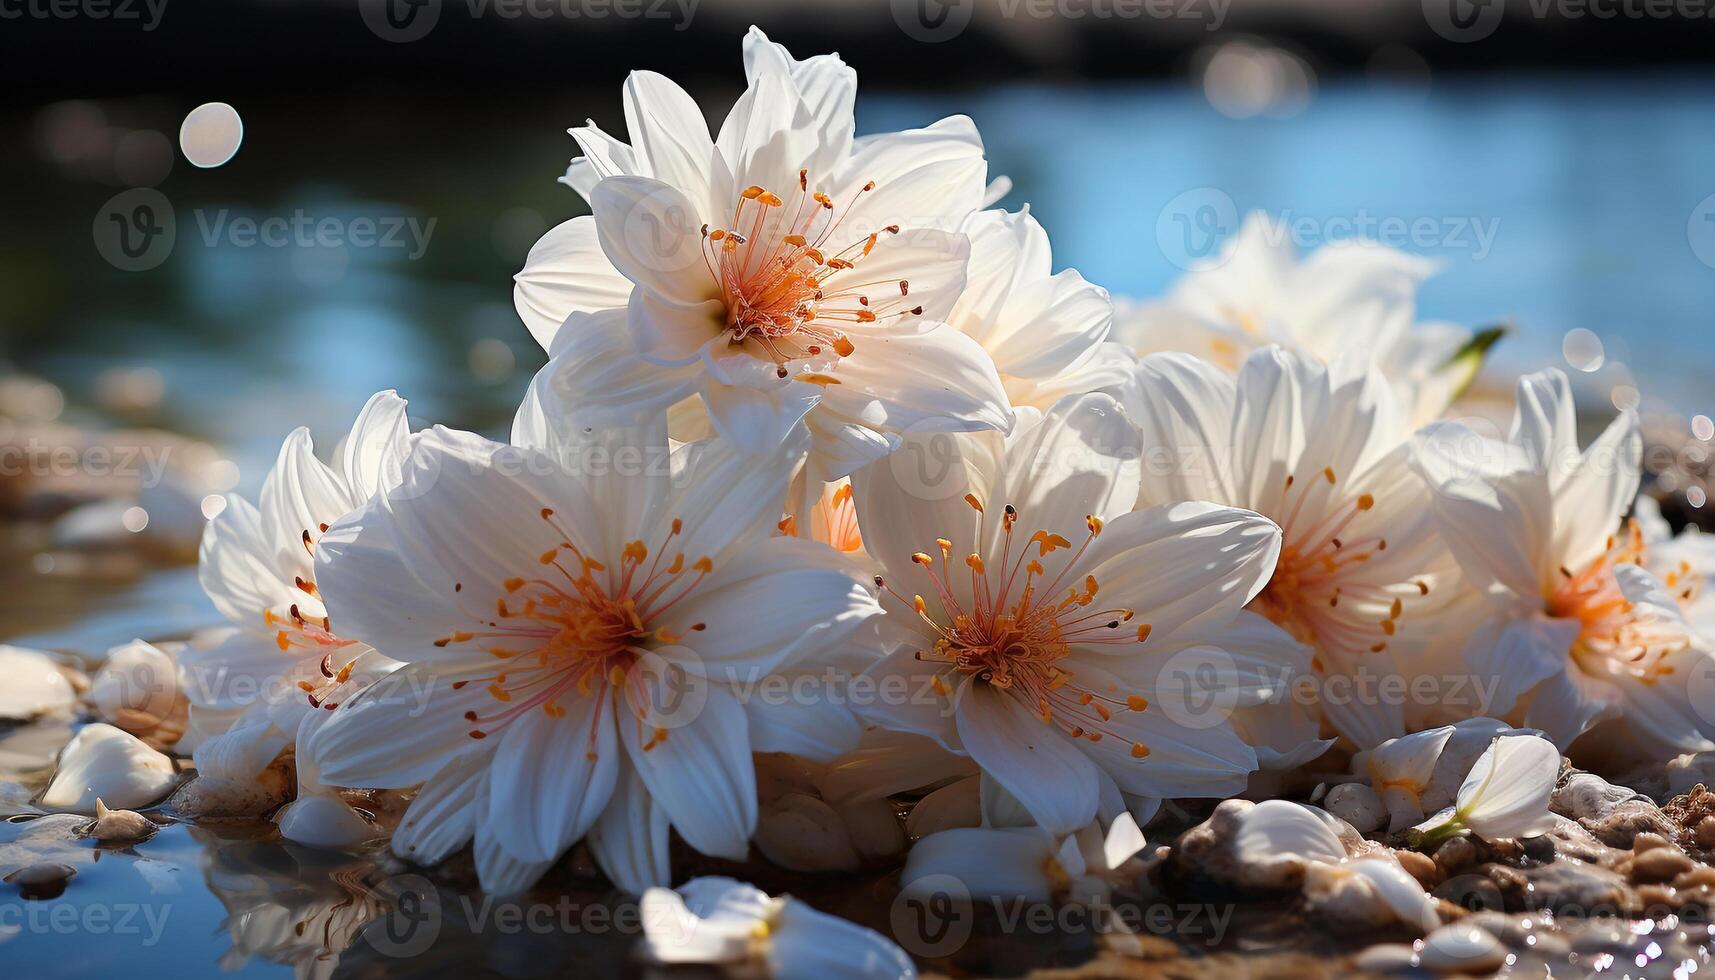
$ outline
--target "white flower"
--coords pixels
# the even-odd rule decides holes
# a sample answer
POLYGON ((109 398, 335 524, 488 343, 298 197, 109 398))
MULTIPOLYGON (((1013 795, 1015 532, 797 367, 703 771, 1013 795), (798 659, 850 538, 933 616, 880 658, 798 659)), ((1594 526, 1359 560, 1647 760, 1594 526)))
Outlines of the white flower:
MULTIPOLYGON (((1250 607, 1315 649, 1314 669, 1325 678, 1409 678, 1430 669, 1424 650, 1437 631, 1437 614, 1453 597, 1457 570, 1428 513, 1428 492, 1408 467, 1410 426, 1396 407, 1392 390, 1375 370, 1358 370, 1349 359, 1326 367, 1301 354, 1267 346, 1246 359, 1236 378, 1199 359, 1182 354, 1156 354, 1140 361, 1144 467, 1139 506, 1207 499, 1261 513, 1281 526, 1283 541, 1278 565, 1250 607)), ((1342 688, 1343 696, 1322 699, 1322 709, 1338 729, 1361 747, 1373 747, 1408 730, 1399 701, 1342 688)))
POLYGON ((76 694, 68 678, 51 657, 40 651, 0 644, 0 676, 6 679, 0 686, 0 720, 28 721, 42 714, 64 711, 76 705, 76 694))
POLYGON ((801 419, 813 430, 813 477, 831 481, 890 451, 900 431, 963 431, 1010 427, 1012 416, 992 360, 977 342, 942 322, 963 290, 970 246, 959 225, 983 205, 986 168, 980 139, 968 118, 949 118, 925 129, 853 139, 854 73, 832 54, 799 62, 754 28, 744 41, 748 87, 713 138, 697 104, 675 84, 652 72, 633 72, 623 91, 629 146, 589 125, 572 131, 586 154, 574 162, 566 180, 589 200, 593 214, 561 224, 536 245, 518 278, 517 309, 553 358, 545 371, 577 416, 595 424, 632 424, 697 395, 714 430, 747 452, 771 451, 801 419))
POLYGON ((1452 725, 1389 739, 1364 755, 1363 769, 1388 809, 1390 816, 1390 832, 1402 830, 1424 818, 1421 795, 1428 787, 1443 749, 1455 730, 1452 725))
POLYGON ((1635 413, 1622 413, 1593 444, 1580 452, 1572 394, 1565 374, 1549 370, 1520 379, 1513 430, 1505 443, 1453 423, 1438 424, 1419 438, 1413 462, 1434 492, 1434 511, 1444 535, 1476 591, 1474 616, 1483 623, 1465 647, 1469 670, 1494 684, 1490 714, 1542 730, 1562 749, 1603 719, 1616 719, 1648 742, 1682 752, 1715 748, 1706 735, 1710 730, 1686 686, 1708 664, 1709 648, 1690 628, 1677 602, 1639 562, 1646 559, 1642 534, 1636 526, 1620 527, 1640 480, 1641 438, 1635 413))
POLYGON ((749 457, 718 441, 688 444, 669 454, 665 421, 588 436, 569 422, 539 384, 518 416, 511 447, 440 427, 418 435, 402 484, 326 532, 317 553, 336 621, 407 666, 339 709, 303 748, 327 783, 366 788, 421 788, 392 840, 396 854, 434 864, 475 835, 477 869, 485 889, 504 894, 528 886, 586 832, 598 861, 618 885, 634 892, 666 880, 668 827, 701 852, 742 860, 758 814, 752 752, 798 750, 828 727, 819 711, 845 713, 843 705, 741 700, 739 687, 833 651, 880 608, 840 555, 822 545, 773 534, 801 438, 770 457, 749 457))
MULTIPOLYGON (((200 737, 194 755, 198 770, 205 775, 245 782, 253 780, 282 750, 298 742, 345 698, 397 666, 343 632, 329 616, 314 567, 315 552, 325 529, 398 482, 410 439, 404 401, 389 389, 370 397, 330 464, 318 460, 307 428, 289 434, 262 489, 259 508, 238 496, 228 495, 225 508, 208 524, 201 547, 198 579, 218 610, 239 629, 210 649, 187 648, 180 656, 181 684, 191 703, 191 725, 200 737)), ((312 795, 322 791, 312 780, 301 779, 300 792, 312 795)), ((315 843, 333 844, 324 833, 315 843)))
POLYGON ((1659 504, 1649 495, 1639 495, 1633 511, 1646 549, 1643 566, 1657 577, 1684 612, 1688 623, 1697 635, 1707 640, 1715 638, 1715 590, 1708 585, 1715 576, 1715 535, 1707 534, 1694 524, 1689 524, 1676 536, 1672 534, 1670 524, 1661 516, 1659 504))
POLYGON ((151 805, 164 797, 177 781, 177 774, 170 759, 128 733, 107 724, 98 723, 85 726, 63 749, 54 776, 39 801, 46 807, 94 815, 98 798, 117 808, 132 809, 151 805))
POLYGON ((1107 292, 1070 268, 1054 274, 1048 235, 1027 209, 1015 214, 991 209, 971 215, 961 228, 971 241, 966 287, 946 321, 979 342, 992 357, 1012 405, 1047 409, 1065 393, 1123 386, 1128 379, 1131 358, 1118 354, 1122 366, 1115 370, 1103 345, 1111 327, 1113 311, 1107 292))
POLYGON ((1534 734, 1497 737, 1472 767, 1458 791, 1456 803, 1450 814, 1437 815, 1426 827, 1419 828, 1422 842, 1428 843, 1463 829, 1485 839, 1522 838, 1542 835, 1553 829, 1556 820, 1548 808, 1560 770, 1561 757, 1552 742, 1534 734))
POLYGON ((657 887, 644 892, 640 907, 646 956, 661 964, 709 964, 742 970, 760 968, 768 977, 826 977, 835 980, 910 980, 918 975, 910 958, 891 941, 871 930, 841 918, 825 914, 789 896, 772 897, 750 885, 723 877, 702 877, 687 882, 676 891, 657 887))
POLYGON ((1266 700, 1297 647, 1283 632, 1240 610, 1269 577, 1278 547, 1279 529, 1254 513, 1198 502, 1131 511, 1137 492, 1134 429, 1107 395, 1064 398, 1042 417, 1027 408, 1015 433, 912 438, 896 457, 861 470, 853 479, 868 550, 885 569, 880 582, 891 649, 871 671, 884 686, 893 677, 909 678, 910 696, 864 709, 876 724, 930 736, 952 752, 972 757, 1000 794, 983 793, 985 811, 1012 797, 1037 824, 1060 835, 1118 814, 1123 792, 1138 802, 1178 796, 1219 797, 1241 791, 1258 758, 1228 723, 1231 710, 1266 700))
POLYGON ((1245 813, 1233 843, 1239 862, 1255 864, 1303 864, 1304 872, 1303 890, 1313 907, 1334 900, 1344 888, 1357 887, 1386 906, 1398 920, 1427 932, 1441 925, 1433 901, 1419 882, 1403 869, 1390 852, 1382 851, 1351 859, 1336 829, 1335 819, 1319 810, 1282 800, 1267 800, 1245 813))
POLYGON ((1148 843, 1131 813, 1121 812, 1104 833, 1099 822, 1059 838, 1038 828, 969 827, 946 830, 923 837, 912 848, 901 876, 901 890, 907 894, 929 895, 946 890, 947 878, 956 879, 969 897, 1042 901, 1058 895, 1083 904, 1108 898, 1115 887, 1127 887, 1145 868, 1137 858, 1148 843))
POLYGON ((1437 417, 1472 379, 1499 332, 1490 331, 1476 337, 1466 328, 1444 323, 1415 324, 1415 290, 1438 268, 1436 262, 1366 241, 1332 242, 1298 261, 1288 228, 1256 211, 1217 256, 1190 271, 1164 300, 1146 304, 1122 303, 1115 324, 1115 337, 1141 354, 1177 350, 1201 356, 1235 373, 1253 350, 1273 343, 1330 364, 1354 353, 1388 378, 1403 413, 1418 424, 1437 417))

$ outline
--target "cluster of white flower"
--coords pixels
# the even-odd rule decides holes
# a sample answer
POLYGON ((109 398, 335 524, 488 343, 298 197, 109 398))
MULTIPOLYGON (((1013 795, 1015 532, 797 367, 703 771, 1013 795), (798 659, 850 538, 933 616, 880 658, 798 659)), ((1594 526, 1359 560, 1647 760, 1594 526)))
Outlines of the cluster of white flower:
MULTIPOLYGON (((393 392, 373 397, 330 466, 300 431, 287 440, 256 507, 235 497, 207 529, 202 584, 238 629, 224 645, 182 657, 199 771, 244 780, 295 750, 299 794, 278 819, 286 837, 335 846, 375 834, 339 789, 411 791, 392 850, 427 865, 472 842, 483 887, 501 893, 528 887, 581 839, 615 883, 636 893, 672 883, 668 832, 705 855, 744 860, 759 822, 755 753, 787 753, 822 764, 892 752, 890 787, 963 794, 924 826, 907 875, 959 868, 1021 893, 1098 888, 1144 849, 1141 831, 1164 799, 1232 797, 1347 740, 1396 830, 1421 820, 1439 791, 1452 810, 1422 833, 1540 833, 1542 771, 1598 727, 1649 754, 1710 748, 1712 707, 1696 699, 1711 653, 1687 614, 1712 563, 1625 518, 1639 487, 1640 428, 1629 412, 1581 451, 1567 378, 1552 370, 1521 380, 1513 432, 1504 440, 1446 419, 1492 337, 1415 321, 1414 294, 1430 263, 1377 246, 1328 246, 1301 263, 1257 220, 1160 303, 1121 310, 1074 271, 1053 272, 1046 232, 1029 213, 986 209, 1002 195, 971 120, 954 116, 919 130, 854 137, 855 73, 833 54, 798 61, 753 28, 743 45, 748 88, 714 134, 692 98, 663 76, 639 71, 623 88, 628 143, 587 124, 564 180, 592 209, 547 233, 517 277, 516 308, 551 360, 533 382, 506 444, 439 427, 413 433, 393 392), (1482 802, 1497 766, 1516 756, 1534 775, 1524 801, 1482 802), (1456 729, 1492 715, 1446 787, 1431 787, 1456 729), (1361 677, 1389 678, 1416 697, 1363 696, 1361 677), (1498 732, 1547 748, 1499 752, 1498 732), (786 698, 758 697, 769 679, 788 680, 786 698)), ((775 923, 812 922, 816 914, 729 882, 648 899, 692 908, 710 958, 744 955, 775 923)), ((1296 832, 1331 877, 1364 876, 1409 920, 1433 919, 1396 864, 1348 858, 1326 827, 1268 810, 1296 832)), ((791 944, 793 956, 827 956, 842 940, 836 927, 791 944)), ((852 941, 886 973, 911 970, 862 935, 852 941)))

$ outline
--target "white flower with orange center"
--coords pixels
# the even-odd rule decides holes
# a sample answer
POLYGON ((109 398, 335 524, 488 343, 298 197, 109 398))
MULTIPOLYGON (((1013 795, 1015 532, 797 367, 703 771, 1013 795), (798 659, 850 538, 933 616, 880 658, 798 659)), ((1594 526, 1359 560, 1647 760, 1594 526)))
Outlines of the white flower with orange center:
MULTIPOLYGON (((190 733, 196 739, 195 762, 202 775, 247 782, 256 778, 280 752, 308 735, 345 697, 397 665, 341 631, 329 617, 314 569, 314 554, 325 529, 398 481, 410 438, 404 400, 389 390, 369 398, 330 465, 317 459, 308 429, 298 428, 285 441, 261 492, 260 508, 233 494, 206 529, 201 545, 198 579, 214 605, 238 629, 213 648, 189 647, 179 656, 180 682, 190 703, 190 733)), ((336 801, 292 806, 277 816, 287 836, 315 844, 354 843, 373 835, 373 829, 336 801)), ((300 796, 321 793, 310 773, 300 772, 300 796)))
POLYGON ((629 146, 590 126, 572 130, 587 155, 574 161, 566 180, 588 199, 594 214, 561 224, 536 245, 518 278, 517 309, 553 359, 544 370, 581 419, 629 424, 678 404, 676 435, 694 437, 705 426, 749 452, 769 452, 802 420, 812 430, 812 474, 832 481, 890 450, 903 430, 964 431, 1009 427, 1011 411, 992 360, 978 343, 943 323, 963 289, 970 246, 959 225, 983 205, 986 170, 981 141, 967 118, 948 118, 925 129, 853 139, 854 73, 832 54, 798 62, 754 28, 744 41, 748 87, 713 138, 697 104, 671 81, 650 72, 633 73, 624 90, 629 146))
MULTIPOLYGON (((1156 354, 1140 360, 1144 472, 1139 506, 1202 498, 1254 510, 1279 523, 1284 541, 1271 579, 1249 606, 1315 649, 1314 668, 1325 678, 1409 678, 1430 667, 1423 658, 1440 612, 1453 597, 1457 570, 1429 515, 1429 494, 1408 465, 1410 426, 1396 406, 1392 389, 1378 373, 1343 361, 1331 367, 1278 347, 1266 347, 1247 357, 1236 377, 1201 359, 1181 354, 1156 354)), ((1372 748, 1409 730, 1400 699, 1369 696, 1340 683, 1341 697, 1323 697, 1322 710, 1333 724, 1362 748, 1372 748)))
POLYGON ((1589 448, 1579 449, 1573 395, 1565 374, 1551 370, 1521 378, 1513 429, 1505 442, 1452 423, 1436 426, 1419 439, 1414 462, 1434 491, 1434 508, 1443 533, 1481 598, 1477 613, 1483 622, 1464 651, 1471 671, 1496 683, 1491 714, 1544 731, 1562 750, 1600 721, 1609 719, 1655 748, 1684 752, 1708 750, 1713 727, 1693 697, 1692 684, 1709 670, 1710 647, 1688 624, 1679 600, 1690 586, 1677 578, 1674 595, 1646 568, 1648 549, 1639 526, 1621 523, 1639 484, 1642 441, 1635 413, 1622 413, 1589 448))
POLYGON ((817 727, 816 711, 746 699, 737 685, 831 652, 880 608, 840 555, 820 544, 775 534, 782 499, 804 437, 768 457, 747 456, 716 440, 669 449, 664 420, 584 441, 541 423, 560 414, 525 406, 509 446, 441 428, 420 434, 400 487, 328 531, 318 550, 318 570, 332 597, 334 618, 406 665, 385 683, 342 705, 305 749, 327 780, 342 786, 420 789, 392 842, 396 854, 433 864, 475 835, 477 868, 485 890, 504 893, 529 885, 586 833, 597 859, 615 882, 633 891, 667 880, 667 827, 701 852, 742 860, 758 814, 752 752, 795 750, 804 740, 796 726, 817 727))
POLYGON ((1475 375, 1498 331, 1476 334, 1464 327, 1441 322, 1415 323, 1415 296, 1420 284, 1437 270, 1437 262, 1359 239, 1327 244, 1299 260, 1289 227, 1255 211, 1217 256, 1192 268, 1162 300, 1145 303, 1120 301, 1113 336, 1143 355, 1166 351, 1191 352, 1236 373, 1252 351, 1272 343, 1328 363, 1354 354, 1386 376, 1402 411, 1418 425, 1438 417, 1475 375))
POLYGON ((866 712, 875 724, 931 736, 947 749, 972 758, 984 771, 984 810, 997 813, 1010 796, 1042 827, 1063 834, 1166 796, 1218 797, 1243 790, 1257 754, 1232 728, 1226 713, 1265 697, 1299 647, 1284 633, 1241 610, 1268 579, 1279 546, 1279 528, 1254 513, 1198 502, 1131 512, 1137 489, 1134 429, 1109 396, 1070 396, 1042 416, 1027 408, 1015 434, 913 437, 898 454, 853 476, 868 550, 880 564, 886 657, 871 673, 909 678, 910 696, 866 712), (1223 707, 1198 713, 1183 702, 1208 696, 1223 707), (942 470, 926 475, 915 462, 924 455, 942 470), (1189 657, 1208 669, 1175 671, 1189 657))

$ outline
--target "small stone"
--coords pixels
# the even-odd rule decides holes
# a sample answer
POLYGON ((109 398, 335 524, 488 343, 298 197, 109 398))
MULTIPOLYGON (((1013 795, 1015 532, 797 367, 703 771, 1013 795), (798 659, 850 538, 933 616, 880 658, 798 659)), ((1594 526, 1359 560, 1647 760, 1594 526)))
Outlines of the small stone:
POLYGON ((1419 966, 1433 972, 1451 974, 1486 974, 1495 972, 1507 964, 1507 951, 1493 935, 1478 926, 1461 923, 1442 927, 1426 937, 1418 956, 1419 966))
POLYGON ((826 802, 806 794, 789 792, 774 800, 760 813, 753 840, 764 856, 776 865, 797 871, 852 871, 861 867, 861 860, 843 820, 826 802))
POLYGON ((901 823, 892 806, 887 800, 880 799, 838 806, 836 811, 845 824, 852 844, 859 856, 867 860, 891 858, 904 853, 907 844, 901 823))
POLYGON ((1654 914, 1677 908, 1681 903, 1677 890, 1665 884, 1643 884, 1636 887, 1637 898, 1642 910, 1648 914, 1654 914))
POLYGON ((1635 853, 1639 854, 1659 848, 1673 848, 1674 846, 1670 840, 1659 834, 1651 832, 1645 832, 1637 835, 1634 839, 1632 847, 1635 853))
POLYGON ((5 881, 17 887, 22 897, 29 900, 47 900, 59 897, 77 872, 72 866, 56 863, 43 863, 24 867, 5 877, 5 881))
POLYGON ((1336 785, 1328 792, 1322 805, 1327 811, 1344 820, 1361 834, 1370 834, 1380 829, 1387 818, 1387 809, 1379 795, 1368 784, 1352 782, 1336 785))
POLYGON ((126 732, 102 722, 85 726, 62 751, 54 777, 40 799, 44 807, 94 815, 97 797, 114 799, 117 805, 128 808, 151 805, 166 796, 179 781, 171 759, 126 732))
POLYGON ((141 814, 130 810, 114 810, 107 808, 99 798, 96 802, 96 818, 88 832, 89 836, 104 842, 128 842, 141 840, 153 834, 157 828, 155 824, 141 814))
POLYGON ((1397 943, 1384 943, 1371 946, 1354 957, 1353 964, 1359 971, 1367 973, 1396 973, 1410 971, 1416 967, 1416 952, 1411 946, 1397 943))
POLYGON ((1663 840, 1662 845, 1638 853, 1634 859, 1631 871, 1631 880, 1636 883, 1661 883, 1671 881, 1681 874, 1694 868, 1696 863, 1663 840))
POLYGON ((1451 874, 1469 866, 1475 862, 1477 856, 1476 847, 1467 837, 1453 837, 1442 843, 1433 856, 1433 860, 1444 874, 1451 874))
POLYGON ((1715 867, 1699 864, 1677 876, 1672 882, 1674 887, 1680 889, 1693 889, 1703 887, 1715 888, 1715 867))
POLYGON ((1394 852, 1399 864, 1421 884, 1427 889, 1432 889, 1441 882, 1442 876, 1434 859, 1420 852, 1401 849, 1394 852))
POLYGON ((1715 816, 1705 816, 1698 821, 1694 832, 1697 845, 1706 850, 1715 850, 1715 816))
POLYGON ((1610 846, 1624 849, 1632 847, 1634 839, 1641 833, 1649 832, 1670 839, 1677 828, 1654 802, 1623 786, 1616 786, 1589 772, 1574 772, 1554 792, 1550 805, 1553 812, 1577 820, 1599 840, 1610 846))

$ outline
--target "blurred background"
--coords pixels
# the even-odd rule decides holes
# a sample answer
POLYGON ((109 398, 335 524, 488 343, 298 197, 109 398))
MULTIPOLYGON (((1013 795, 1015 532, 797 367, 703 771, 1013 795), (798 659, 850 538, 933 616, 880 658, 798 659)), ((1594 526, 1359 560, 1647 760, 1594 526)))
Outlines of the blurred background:
POLYGON ((565 129, 588 118, 621 135, 620 87, 628 70, 647 67, 673 76, 718 120, 743 86, 739 39, 753 22, 801 56, 836 49, 860 72, 859 132, 904 128, 962 111, 981 127, 994 171, 1015 182, 1005 206, 1029 204, 1053 237, 1056 261, 1125 296, 1158 295, 1251 209, 1290 219, 1301 248, 1359 235, 1442 259, 1444 270, 1421 294, 1421 318, 1510 327, 1485 383, 1504 391, 1508 374, 1554 363, 1573 372, 1594 422, 1618 407, 1643 407, 1662 446, 1649 463, 1682 520, 1708 503, 1702 479, 1715 411, 1715 63, 1710 0, 532 0, 0 0, 4 215, 0 240, 0 637, 83 651, 213 620, 183 563, 224 490, 254 493, 288 430, 307 424, 326 451, 373 390, 397 387, 420 419, 498 432, 543 356, 512 312, 510 278, 539 234, 585 208, 557 179, 575 148, 565 129))

